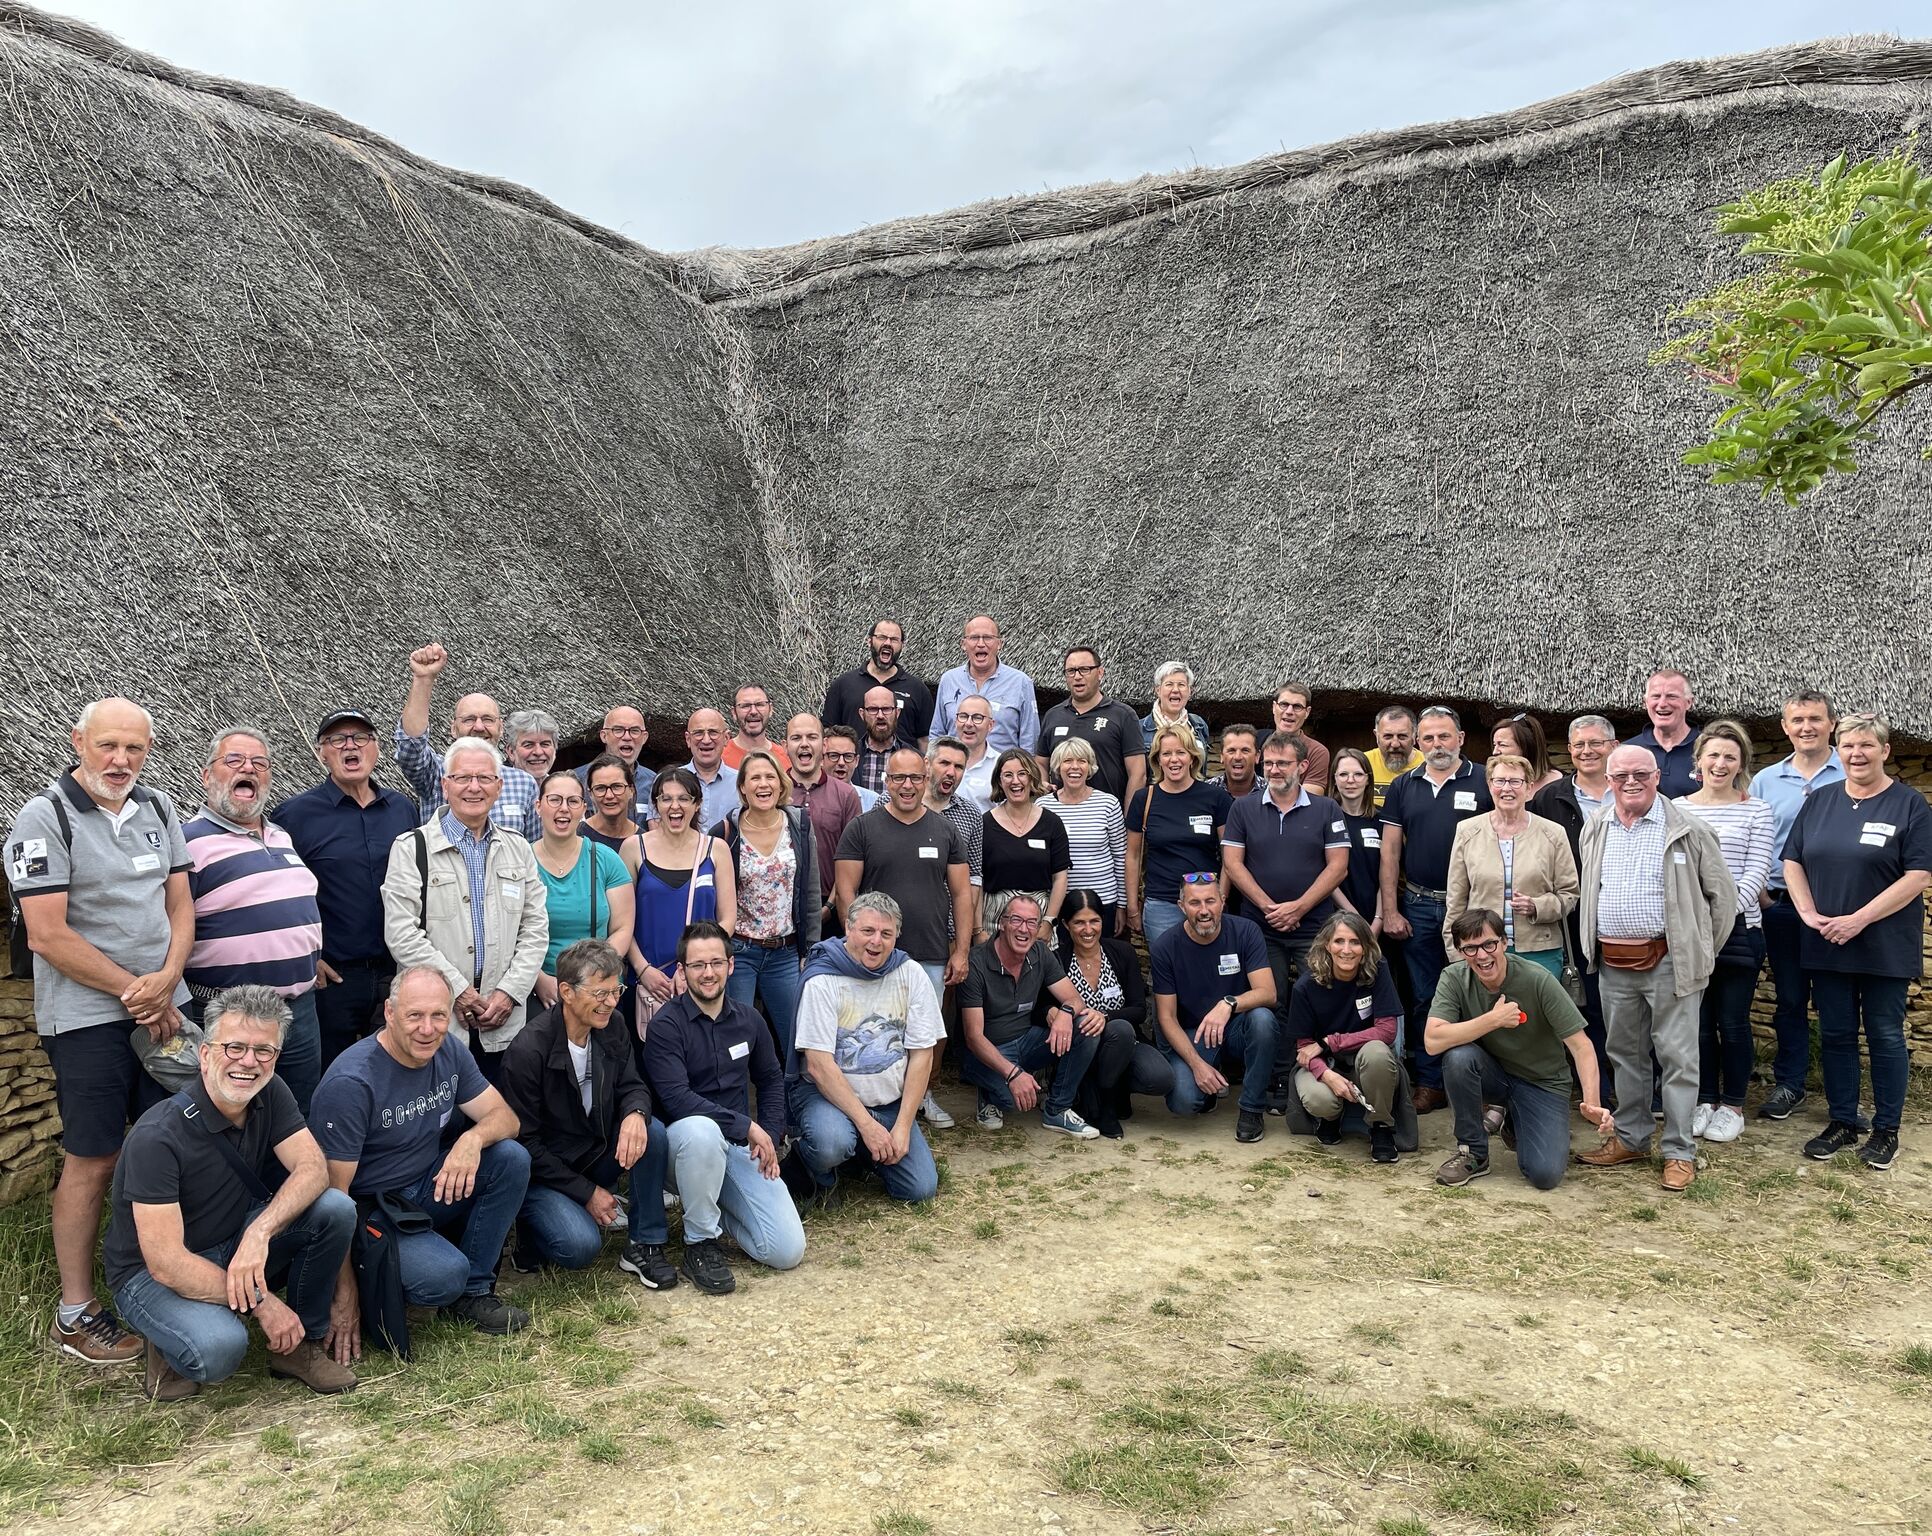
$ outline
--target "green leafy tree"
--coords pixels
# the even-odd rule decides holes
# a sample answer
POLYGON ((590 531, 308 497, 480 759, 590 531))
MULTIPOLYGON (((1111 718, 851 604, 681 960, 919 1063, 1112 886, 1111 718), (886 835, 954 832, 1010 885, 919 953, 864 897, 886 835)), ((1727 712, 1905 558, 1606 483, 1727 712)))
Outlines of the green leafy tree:
POLYGON ((1654 353, 1652 363, 1684 367, 1728 403, 1713 423, 1708 439, 1684 455, 1686 464, 1708 467, 1714 483, 1754 483, 1794 504, 1833 472, 1856 472, 1860 446, 1874 438, 1877 421, 1907 395, 1932 380, 1932 246, 1932 181, 1917 164, 1915 140, 1887 155, 1848 166, 1842 154, 1815 177, 1776 181, 1719 210, 1717 229, 1740 240, 1750 271, 1673 312, 1671 320, 1696 326, 1654 353))

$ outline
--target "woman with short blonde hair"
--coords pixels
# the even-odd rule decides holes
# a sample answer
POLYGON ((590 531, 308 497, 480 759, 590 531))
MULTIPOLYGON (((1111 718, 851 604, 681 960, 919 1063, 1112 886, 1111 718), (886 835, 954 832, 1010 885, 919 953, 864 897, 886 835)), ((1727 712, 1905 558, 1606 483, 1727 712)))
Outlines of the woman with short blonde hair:
POLYGON ((1165 724, 1156 728, 1150 741, 1150 783, 1135 793, 1126 809, 1125 903, 1128 928, 1145 933, 1149 945, 1180 922, 1179 893, 1185 874, 1222 871, 1221 838, 1234 801, 1224 788, 1199 780, 1206 754, 1192 731, 1183 725, 1165 724))

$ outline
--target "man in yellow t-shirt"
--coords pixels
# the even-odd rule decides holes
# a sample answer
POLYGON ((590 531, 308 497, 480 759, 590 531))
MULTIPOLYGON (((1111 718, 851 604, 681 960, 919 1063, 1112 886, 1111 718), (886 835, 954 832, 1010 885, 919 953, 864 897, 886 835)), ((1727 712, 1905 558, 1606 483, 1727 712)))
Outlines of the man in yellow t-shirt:
POLYGON ((1374 731, 1377 745, 1365 754, 1371 766, 1377 807, 1385 802, 1388 787, 1400 775, 1415 768, 1421 760, 1415 749, 1417 718, 1413 711, 1403 705, 1390 705, 1375 716, 1374 731))

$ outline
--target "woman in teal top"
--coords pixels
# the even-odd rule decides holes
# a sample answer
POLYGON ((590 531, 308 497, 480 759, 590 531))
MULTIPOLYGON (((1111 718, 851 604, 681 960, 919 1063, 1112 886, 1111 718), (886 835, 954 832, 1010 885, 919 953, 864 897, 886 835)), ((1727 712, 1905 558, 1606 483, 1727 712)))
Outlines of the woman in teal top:
POLYGON ((550 940, 534 995, 537 1004, 548 1009, 559 1000, 555 971, 557 957, 568 945, 589 937, 611 939, 622 948, 634 922, 634 897, 629 874, 619 853, 580 834, 585 812, 584 791, 573 773, 558 770, 545 776, 539 788, 538 811, 543 833, 533 849, 546 893, 550 940))

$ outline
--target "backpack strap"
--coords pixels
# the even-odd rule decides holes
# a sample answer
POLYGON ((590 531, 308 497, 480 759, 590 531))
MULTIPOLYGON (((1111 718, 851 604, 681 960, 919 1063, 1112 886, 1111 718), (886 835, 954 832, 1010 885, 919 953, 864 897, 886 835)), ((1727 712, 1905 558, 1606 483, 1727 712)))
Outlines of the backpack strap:
POLYGON ((419 826, 414 833, 415 857, 420 880, 419 930, 426 935, 427 931, 428 860, 427 838, 425 830, 419 826))

